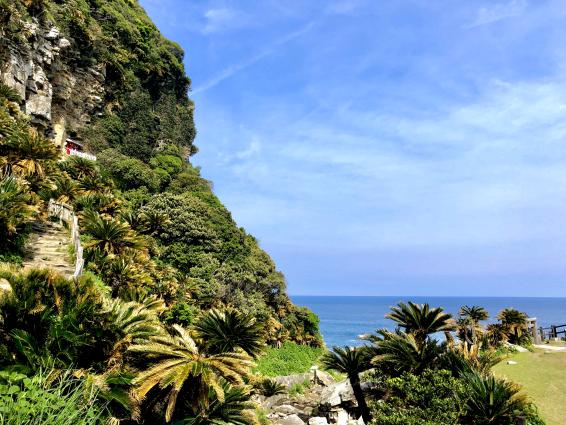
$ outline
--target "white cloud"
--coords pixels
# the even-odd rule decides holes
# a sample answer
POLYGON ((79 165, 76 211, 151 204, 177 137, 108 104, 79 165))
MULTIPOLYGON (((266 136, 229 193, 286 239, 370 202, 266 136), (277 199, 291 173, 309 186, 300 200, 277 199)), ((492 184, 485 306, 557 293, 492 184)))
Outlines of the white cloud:
POLYGON ((303 35, 312 29, 314 22, 310 22, 310 23, 295 31, 293 31, 276 40, 259 52, 241 62, 229 66, 222 71, 217 75, 195 88, 192 92, 193 95, 206 91, 214 87, 223 81, 231 77, 241 71, 251 66, 266 57, 272 54, 280 47, 303 35))
POLYGON ((247 20, 246 15, 241 12, 234 9, 222 8, 208 9, 204 15, 206 23, 202 31, 205 34, 210 34, 231 29, 239 28, 246 25, 247 20))
POLYGON ((512 0, 504 3, 496 3, 488 6, 482 7, 478 10, 476 18, 466 28, 472 28, 490 24, 506 19, 516 17, 522 15, 527 6, 527 0, 512 0))

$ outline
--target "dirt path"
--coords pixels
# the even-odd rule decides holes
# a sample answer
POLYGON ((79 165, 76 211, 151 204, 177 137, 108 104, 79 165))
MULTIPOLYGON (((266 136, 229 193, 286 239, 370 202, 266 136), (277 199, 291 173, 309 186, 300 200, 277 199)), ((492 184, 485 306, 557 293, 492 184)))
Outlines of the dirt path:
POLYGON ((70 237, 67 230, 60 223, 44 222, 34 224, 34 232, 30 237, 27 246, 26 257, 23 264, 24 269, 37 268, 48 268, 59 272, 67 277, 72 277, 74 272, 74 266, 69 256, 70 237))

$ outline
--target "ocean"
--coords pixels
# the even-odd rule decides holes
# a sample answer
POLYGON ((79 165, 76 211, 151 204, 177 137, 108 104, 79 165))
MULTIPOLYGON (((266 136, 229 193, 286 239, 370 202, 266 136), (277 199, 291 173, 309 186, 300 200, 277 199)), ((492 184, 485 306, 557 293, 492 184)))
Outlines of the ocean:
POLYGON ((488 297, 428 297, 418 296, 414 297, 374 296, 361 297, 339 296, 292 296, 292 301, 298 305, 308 307, 319 316, 321 332, 328 347, 339 345, 357 345, 362 343, 357 336, 382 328, 394 329, 394 323, 384 317, 391 307, 401 301, 411 301, 419 303, 428 303, 433 307, 439 306, 455 316, 462 305, 477 305, 486 308, 490 315, 490 319, 486 322, 494 321, 498 312, 504 308, 511 307, 527 313, 531 317, 537 317, 537 326, 547 327, 551 325, 566 324, 566 298, 488 297))

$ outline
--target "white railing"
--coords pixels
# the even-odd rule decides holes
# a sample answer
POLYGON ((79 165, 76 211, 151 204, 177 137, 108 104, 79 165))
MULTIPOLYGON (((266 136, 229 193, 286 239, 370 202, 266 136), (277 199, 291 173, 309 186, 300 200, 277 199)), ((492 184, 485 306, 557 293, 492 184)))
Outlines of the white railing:
POLYGON ((48 207, 48 215, 57 217, 61 220, 66 222, 70 226, 71 232, 71 240, 73 244, 75 252, 75 271, 72 277, 77 277, 81 275, 84 267, 83 249, 81 244, 79 231, 78 218, 74 213, 72 207, 66 204, 58 202, 52 199, 50 199, 48 207))
POLYGON ((66 151, 68 155, 72 156, 76 156, 90 160, 94 161, 98 160, 96 156, 82 151, 80 151, 73 149, 67 149, 66 151))

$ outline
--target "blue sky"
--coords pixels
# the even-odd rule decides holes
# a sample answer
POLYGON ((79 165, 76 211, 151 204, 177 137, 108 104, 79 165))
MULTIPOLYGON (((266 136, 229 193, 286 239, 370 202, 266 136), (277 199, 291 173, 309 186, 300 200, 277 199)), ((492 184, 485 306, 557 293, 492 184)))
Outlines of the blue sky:
POLYGON ((194 158, 238 223, 256 236, 287 277, 290 294, 369 295, 471 295, 566 296, 566 8, 563 1, 530 0, 478 1, 393 0, 305 1, 140 0, 164 35, 180 43, 186 52, 186 69, 192 80, 191 98, 195 101, 199 152, 194 158))

